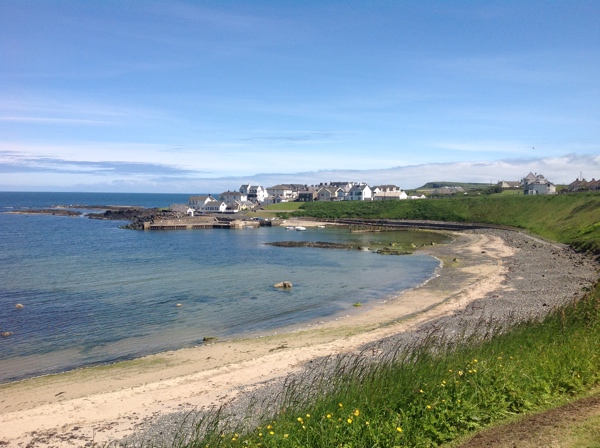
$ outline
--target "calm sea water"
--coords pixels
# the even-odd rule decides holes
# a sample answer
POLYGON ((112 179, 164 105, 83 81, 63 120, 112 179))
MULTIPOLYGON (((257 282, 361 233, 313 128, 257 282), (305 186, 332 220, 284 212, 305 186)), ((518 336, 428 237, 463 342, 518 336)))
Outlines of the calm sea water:
MULTIPOLYGON (((423 282, 432 276, 440 262, 426 255, 384 256, 366 252, 304 248, 281 248, 264 245, 271 241, 294 240, 344 242, 360 240, 365 245, 373 239, 395 241, 399 233, 352 234, 347 230, 310 228, 305 232, 287 231, 281 227, 239 230, 213 230, 148 232, 119 229, 123 222, 40 215, 20 215, 1 212, 68 204, 166 206, 172 203, 186 203, 188 195, 67 193, 0 193, 0 332, 13 332, 10 337, 0 338, 0 382, 136 357, 157 352, 201 344, 205 336, 228 338, 271 332, 356 311, 352 304, 377 301, 423 282), (294 286, 291 290, 275 290, 273 283, 290 280, 294 286), (24 304, 24 309, 15 309, 17 303, 24 304)), ((403 238, 432 238, 404 231, 403 238)))

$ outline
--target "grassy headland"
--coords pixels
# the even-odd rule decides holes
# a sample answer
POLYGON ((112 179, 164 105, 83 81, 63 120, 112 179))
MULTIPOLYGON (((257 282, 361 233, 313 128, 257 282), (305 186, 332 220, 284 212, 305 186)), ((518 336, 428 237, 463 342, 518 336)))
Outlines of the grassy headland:
POLYGON ((504 225, 519 228, 548 239, 570 245, 577 250, 600 254, 600 193, 581 193, 549 196, 497 195, 488 195, 480 197, 463 197, 429 200, 365 202, 352 201, 334 202, 316 202, 304 204, 293 216, 301 216, 332 219, 339 218, 392 219, 470 222, 504 225))

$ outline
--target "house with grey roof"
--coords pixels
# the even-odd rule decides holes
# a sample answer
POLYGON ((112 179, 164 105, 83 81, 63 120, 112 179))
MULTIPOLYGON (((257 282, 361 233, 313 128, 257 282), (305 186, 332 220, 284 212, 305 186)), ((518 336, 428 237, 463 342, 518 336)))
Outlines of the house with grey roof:
POLYGON ((188 206, 196 210, 200 210, 206 203, 212 201, 216 201, 216 199, 210 195, 196 195, 194 196, 190 196, 188 200, 188 206))

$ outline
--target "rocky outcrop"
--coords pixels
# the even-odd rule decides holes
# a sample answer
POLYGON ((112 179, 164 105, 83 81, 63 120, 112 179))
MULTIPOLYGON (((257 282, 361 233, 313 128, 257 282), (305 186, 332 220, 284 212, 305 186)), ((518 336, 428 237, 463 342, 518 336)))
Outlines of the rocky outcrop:
POLYGON ((284 282, 277 283, 273 286, 276 288, 280 288, 287 289, 292 288, 292 283, 288 281, 282 281, 284 282))

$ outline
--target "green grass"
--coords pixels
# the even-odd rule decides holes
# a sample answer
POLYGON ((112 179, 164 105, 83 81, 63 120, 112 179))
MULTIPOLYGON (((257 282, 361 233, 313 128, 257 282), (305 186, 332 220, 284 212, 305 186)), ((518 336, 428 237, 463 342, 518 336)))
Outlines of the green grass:
POLYGON ((517 227, 551 240, 569 244, 578 250, 600 254, 600 193, 587 193, 541 196, 507 195, 502 194, 477 197, 463 197, 446 199, 403 201, 361 202, 355 201, 305 203, 293 216, 310 216, 318 218, 331 218, 404 219, 484 223, 517 227))
POLYGON ((305 203, 301 202, 289 202, 285 203, 272 204, 262 207, 266 210, 271 211, 282 211, 297 210, 305 203))

